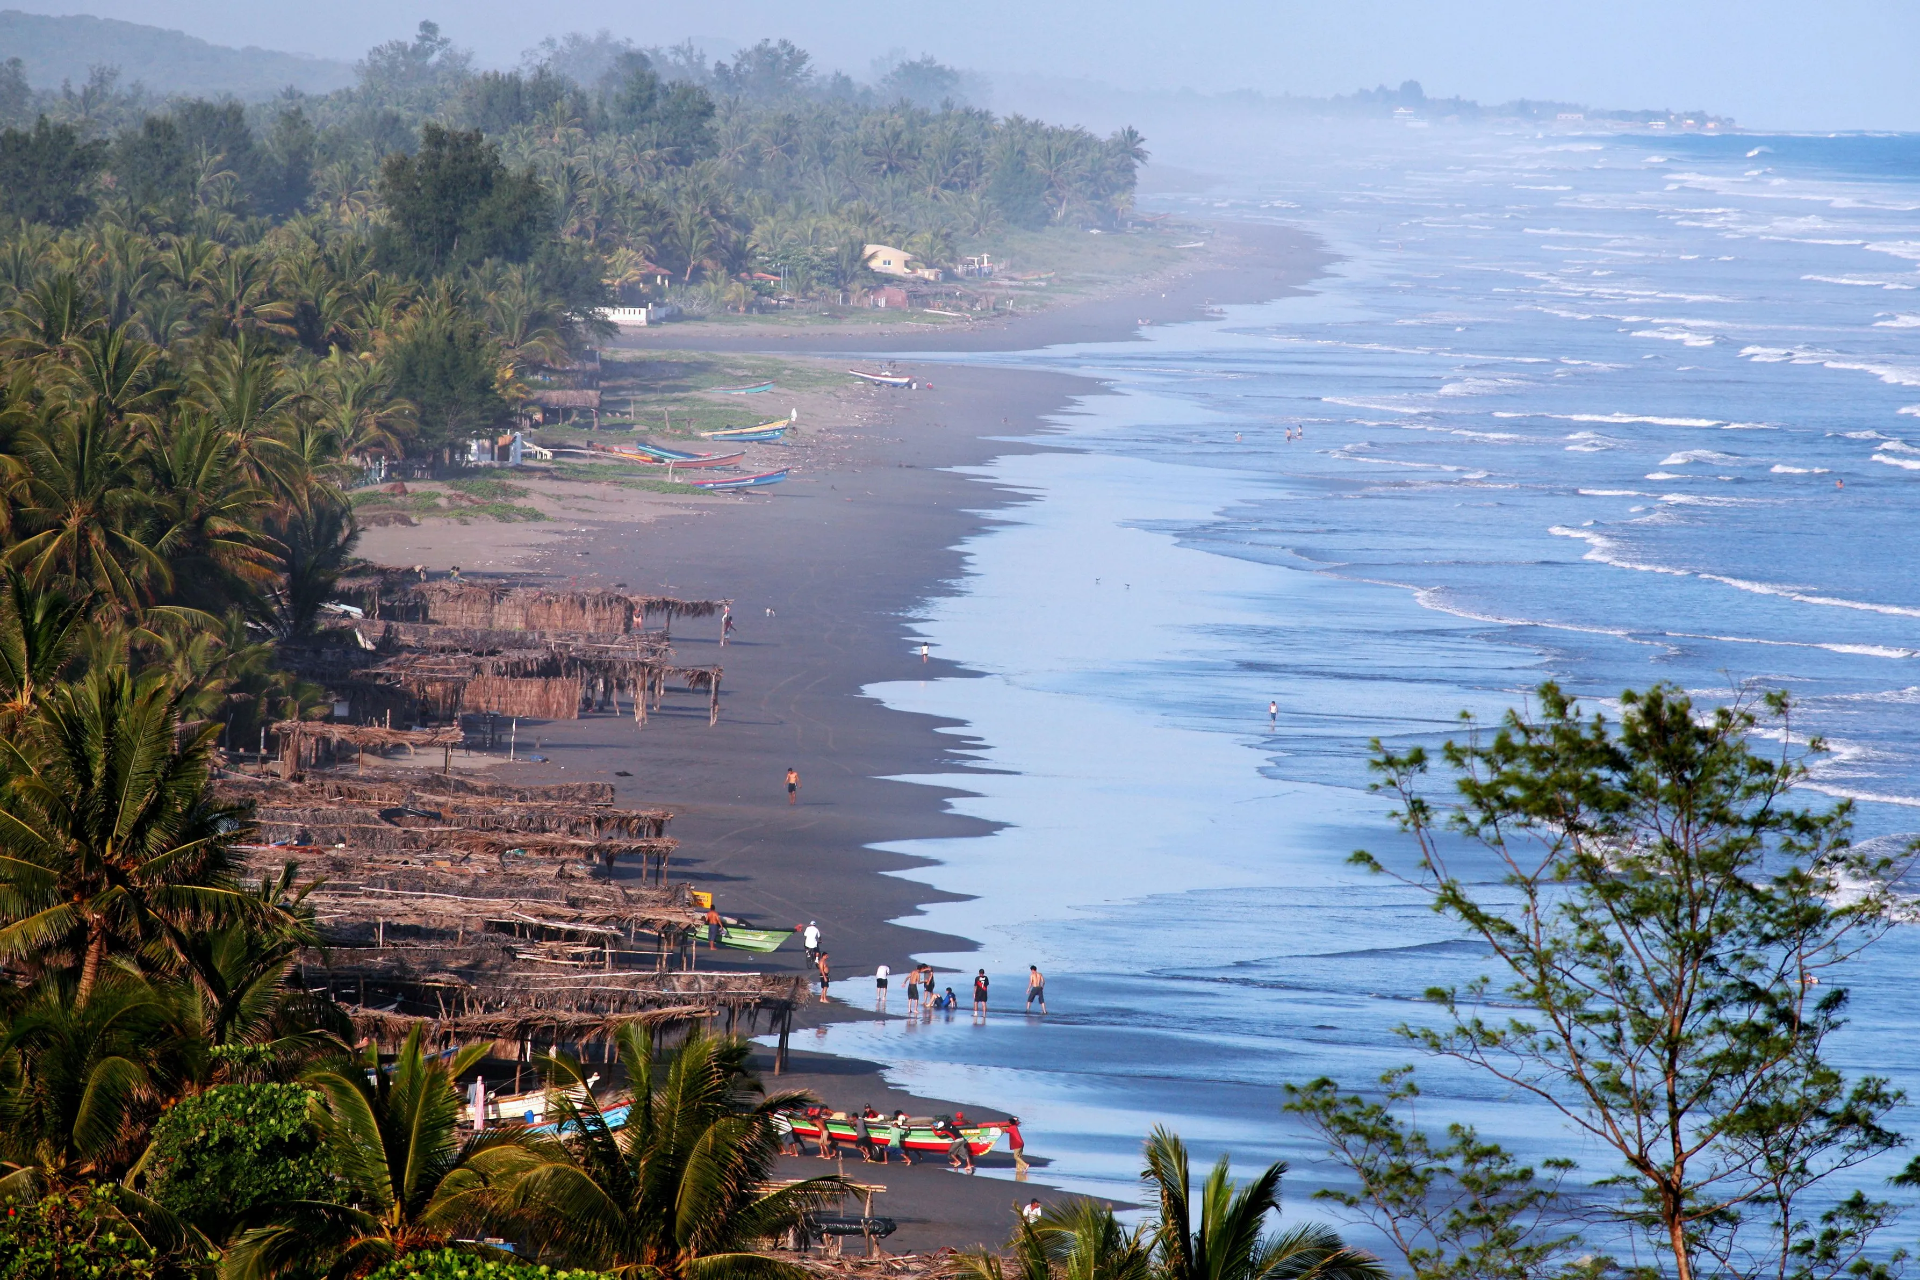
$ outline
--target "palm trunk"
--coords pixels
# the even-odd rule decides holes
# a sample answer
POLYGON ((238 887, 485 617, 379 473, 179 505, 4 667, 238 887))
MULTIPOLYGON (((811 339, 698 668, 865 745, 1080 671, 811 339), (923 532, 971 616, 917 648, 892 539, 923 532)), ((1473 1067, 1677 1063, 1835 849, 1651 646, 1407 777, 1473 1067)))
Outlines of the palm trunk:
POLYGON ((75 1002, 82 1007, 87 1003, 90 993, 98 978, 105 951, 105 933, 97 919, 89 921, 89 940, 75 1002))

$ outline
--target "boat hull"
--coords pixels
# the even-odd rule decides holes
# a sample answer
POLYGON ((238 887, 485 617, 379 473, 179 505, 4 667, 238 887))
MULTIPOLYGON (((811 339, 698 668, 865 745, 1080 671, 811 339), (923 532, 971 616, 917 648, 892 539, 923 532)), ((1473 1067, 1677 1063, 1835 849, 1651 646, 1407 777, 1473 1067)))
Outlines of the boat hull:
POLYGON ((748 476, 719 478, 708 480, 693 480, 686 482, 695 487, 710 490, 727 490, 766 486, 779 483, 787 477, 788 471, 783 469, 778 471, 748 476))
POLYGON ((907 388, 911 383, 912 379, 902 376, 873 374, 849 369, 848 374, 871 384, 896 388, 907 388))
POLYGON ((731 926, 723 928, 721 940, 723 945, 734 948, 759 953, 770 953, 778 949, 794 932, 790 930, 760 930, 731 926))
POLYGON ((764 383, 738 387, 716 388, 711 388, 712 392, 724 394, 756 394, 770 391, 775 384, 771 381, 764 383))
POLYGON ((767 442, 780 439, 789 428, 784 423, 776 427, 739 429, 704 432, 700 433, 703 437, 723 443, 767 442))
POLYGON ((711 468, 739 464, 745 457, 744 451, 709 454, 696 454, 662 448, 650 445, 635 445, 622 448, 603 446, 600 451, 653 465, 668 465, 683 469, 711 468))

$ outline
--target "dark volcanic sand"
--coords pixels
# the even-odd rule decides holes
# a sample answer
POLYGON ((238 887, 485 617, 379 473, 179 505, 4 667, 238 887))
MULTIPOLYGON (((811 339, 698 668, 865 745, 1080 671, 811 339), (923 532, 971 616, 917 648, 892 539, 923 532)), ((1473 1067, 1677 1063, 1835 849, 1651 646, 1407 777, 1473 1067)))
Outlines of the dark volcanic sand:
MULTIPOLYGON (((1012 445, 982 437, 1045 435, 1044 419, 1102 387, 1084 379, 1042 372, 956 365, 917 371, 906 361, 900 371, 935 377, 934 389, 868 392, 869 425, 837 427, 833 462, 722 511, 591 531, 536 566, 550 573, 692 598, 732 598, 739 632, 723 651, 712 620, 681 624, 674 649, 688 664, 724 664, 721 723, 708 729, 704 695, 678 695, 639 732, 629 718, 606 716, 521 728, 522 751, 537 736, 549 764, 500 766, 502 778, 616 781, 621 804, 667 803, 681 847, 672 873, 714 893, 721 911, 773 929, 817 919, 833 962, 833 992, 856 1003, 818 1006, 814 1017, 870 1016, 873 966, 883 961, 900 971, 916 952, 966 950, 967 942, 917 930, 910 921, 936 891, 888 872, 926 864, 871 848, 875 843, 986 833, 988 824, 947 812, 948 790, 884 779, 968 769, 967 737, 935 731, 952 723, 887 709, 858 691, 870 682, 965 675, 943 659, 923 665, 906 633, 905 616, 962 576, 958 546, 1021 497, 949 469, 1045 444, 1012 445), (787 805, 782 776, 790 764, 802 774, 799 805, 787 805)), ((1130 337, 1143 317, 1159 322, 1196 318, 1203 304, 1260 301, 1295 291, 1328 261, 1316 242, 1292 229, 1247 227, 1218 234, 1210 261, 1146 290, 1005 323, 931 335, 811 334, 801 338, 742 335, 698 343, 700 349, 817 350, 1006 350, 1130 337)), ((890 1186, 874 1207, 902 1224, 891 1251, 1005 1242, 1015 1197, 1053 1198, 1042 1186, 948 1173, 938 1166, 887 1169, 853 1162, 848 1175, 890 1186)), ((914 1098, 887 1087, 875 1064, 799 1052, 791 1073, 767 1085, 805 1087, 838 1108, 866 1103, 923 1114, 954 1111, 954 1103, 914 1098)), ((699 952, 700 968, 799 969, 798 940, 772 956, 699 952)), ((1025 1117, 1037 1177, 1043 1177, 1045 1116, 1025 1117)), ((691 347, 670 327, 634 335, 634 345, 691 347)), ((827 1170, 825 1161, 783 1160, 791 1176, 827 1170)), ((1004 1151, 982 1164, 1010 1170, 1004 1151)), ((795 1048, 809 1038, 796 1020, 795 1048)))

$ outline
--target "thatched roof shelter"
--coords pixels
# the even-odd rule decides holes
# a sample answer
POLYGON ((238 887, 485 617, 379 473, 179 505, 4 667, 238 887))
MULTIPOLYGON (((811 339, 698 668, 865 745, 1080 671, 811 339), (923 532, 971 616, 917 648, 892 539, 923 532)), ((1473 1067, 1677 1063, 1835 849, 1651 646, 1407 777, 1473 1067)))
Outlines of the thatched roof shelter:
POLYGON ((722 614, 730 607, 731 600, 688 600, 662 595, 635 595, 630 598, 643 626, 647 617, 654 616, 662 619, 664 635, 669 635, 674 618, 707 618, 722 614))
POLYGON ((443 581, 417 584, 408 593, 424 608, 424 617, 416 619, 454 627, 513 631, 540 630, 622 635, 633 630, 634 604, 625 593, 609 590, 558 590, 493 583, 443 581))

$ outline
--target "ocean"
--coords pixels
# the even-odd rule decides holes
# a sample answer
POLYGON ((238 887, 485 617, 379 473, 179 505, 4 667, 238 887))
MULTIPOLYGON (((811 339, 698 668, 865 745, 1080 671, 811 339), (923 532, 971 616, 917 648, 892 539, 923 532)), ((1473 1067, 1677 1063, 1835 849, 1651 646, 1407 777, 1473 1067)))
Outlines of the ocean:
MULTIPOLYGON (((1411 891, 1347 863, 1357 847, 1404 868, 1414 856, 1368 785, 1370 744, 1438 743, 1464 710, 1492 720, 1548 678, 1605 707, 1623 690, 1667 681, 1712 701, 1748 684, 1793 692, 1796 730, 1830 740, 1803 801, 1854 800, 1857 839, 1893 849, 1920 831, 1920 573, 1920 139, 1902 136, 1590 136, 1435 127, 1249 143, 1237 178, 1155 203, 1191 215, 1288 223, 1318 234, 1341 259, 1306 295, 1147 331, 1145 342, 1047 349, 1005 361, 1093 376, 1111 388, 1059 418, 1049 451, 1005 456, 979 473, 1031 496, 970 542, 959 594, 930 602, 903 635, 978 674, 870 688, 889 705, 963 721, 985 771, 925 780, 972 793, 956 807, 1004 825, 988 838, 897 845, 937 863, 910 876, 972 897, 927 909, 923 924, 978 941, 981 951, 921 957, 994 982, 991 1017, 835 1024, 816 1047, 881 1060, 899 1085, 1020 1115, 1049 1182, 1124 1199, 1137 1195, 1140 1139, 1157 1123, 1179 1130, 1205 1159, 1229 1150, 1240 1169, 1285 1158, 1289 1216, 1326 1217, 1307 1195, 1340 1175, 1282 1105, 1282 1084, 1327 1076, 1360 1088, 1394 1065, 1421 1062, 1423 1124, 1462 1120, 1530 1155, 1572 1155, 1584 1180, 1615 1172, 1553 1116, 1469 1073, 1426 1062, 1393 1029, 1433 1016, 1420 991, 1485 972, 1484 956, 1411 891), (1048 1018, 1018 1011, 1028 964, 1048 974, 1048 1018)), ((1885 1074, 1920 1099, 1920 932, 1902 926, 1848 970, 1852 1018, 1836 1049, 1848 1070, 1885 1074)))

